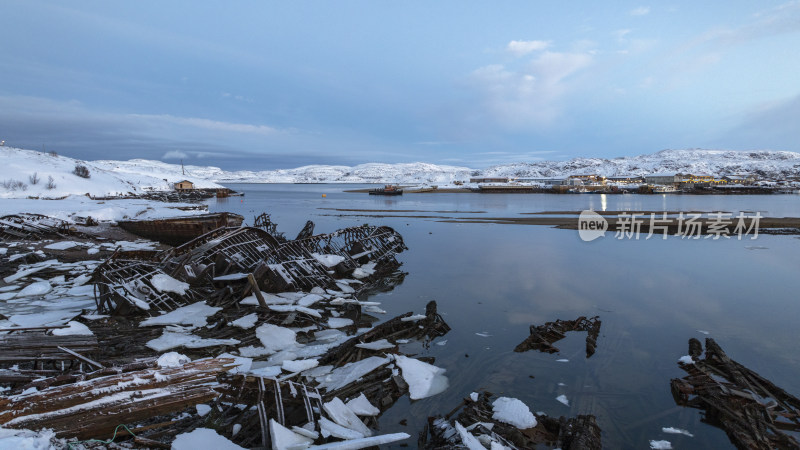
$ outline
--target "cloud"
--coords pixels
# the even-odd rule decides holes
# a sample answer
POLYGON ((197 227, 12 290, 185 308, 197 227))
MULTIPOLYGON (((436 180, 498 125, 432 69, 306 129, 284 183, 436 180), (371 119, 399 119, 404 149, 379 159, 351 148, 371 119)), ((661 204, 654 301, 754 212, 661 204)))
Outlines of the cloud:
POLYGON ((629 11, 629 15, 636 16, 642 16, 646 15, 650 13, 650 8, 648 7, 641 6, 629 11))
POLYGON ((212 120, 201 118, 184 117, 165 115, 128 114, 129 117, 141 120, 150 123, 154 123, 181 125, 212 131, 216 131, 232 133, 241 133, 265 135, 274 135, 281 131, 271 126, 236 123, 212 120))
POLYGON ((161 159, 184 159, 188 158, 188 156, 185 152, 178 150, 172 150, 167 152, 163 155, 161 159))
POLYGON ((591 54, 583 53, 544 52, 517 70, 498 64, 484 66, 472 72, 470 79, 483 97, 482 107, 488 116, 502 125, 513 128, 533 126, 548 127, 562 113, 563 105, 560 100, 569 89, 568 78, 591 64, 593 60, 591 54))
POLYGON ((551 45, 549 41, 534 40, 530 41, 523 41, 511 40, 507 46, 507 50, 518 57, 523 56, 529 53, 546 49, 551 45))

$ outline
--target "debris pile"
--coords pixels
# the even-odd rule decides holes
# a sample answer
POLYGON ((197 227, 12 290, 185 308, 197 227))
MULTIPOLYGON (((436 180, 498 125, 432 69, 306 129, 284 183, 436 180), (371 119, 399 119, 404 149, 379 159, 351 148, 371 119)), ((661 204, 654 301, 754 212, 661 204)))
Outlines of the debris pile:
POLYGON ((572 418, 561 417, 557 419, 541 414, 533 414, 526 404, 515 398, 504 397, 494 398, 493 394, 485 392, 473 393, 454 410, 444 416, 429 417, 427 429, 420 435, 419 447, 434 450, 465 448, 473 449, 494 448, 524 449, 545 446, 564 449, 601 449, 601 431, 593 415, 582 415, 572 418))
POLYGON ((517 352, 524 352, 530 350, 535 350, 548 353, 556 353, 560 350, 552 344, 566 337, 565 333, 575 331, 583 331, 587 332, 586 343, 586 357, 589 358, 595 353, 601 325, 598 315, 588 319, 582 316, 574 320, 567 321, 559 319, 553 322, 548 322, 539 326, 530 325, 530 336, 517 346, 514 351, 517 352))
MULTIPOLYGON (((431 301, 423 313, 409 312, 379 324, 380 303, 366 300, 371 293, 392 288, 404 279, 395 255, 407 249, 401 236, 389 227, 360 226, 314 236, 310 221, 295 241, 284 241, 257 227, 220 227, 177 247, 159 251, 132 246, 119 248, 103 261, 60 262, 52 249, 71 248, 74 254, 92 255, 96 244, 81 242, 49 244, 40 250, 42 258, 55 258, 3 269, 2 300, 34 303, 17 309, 25 313, 0 318, 0 424, 4 428, 52 429, 59 440, 117 437, 147 447, 168 447, 174 440, 209 433, 233 445, 281 448, 319 444, 332 448, 361 448, 408 439, 408 433, 375 435, 378 417, 404 395, 416 400, 440 393, 449 385, 443 369, 434 366, 432 358, 415 359, 402 354, 399 345, 414 339, 426 346, 450 330, 431 301)), ((25 245, 30 235, 13 237, 25 245)))
POLYGON ((800 432, 800 400, 751 370, 731 359, 713 339, 707 338, 705 342, 705 356, 701 358, 703 349, 699 340, 692 338, 689 342, 689 355, 682 357, 678 365, 689 374, 684 378, 671 380, 671 390, 677 405, 704 410, 703 422, 723 429, 736 448, 747 449, 800 448, 800 442, 791 433, 800 432))

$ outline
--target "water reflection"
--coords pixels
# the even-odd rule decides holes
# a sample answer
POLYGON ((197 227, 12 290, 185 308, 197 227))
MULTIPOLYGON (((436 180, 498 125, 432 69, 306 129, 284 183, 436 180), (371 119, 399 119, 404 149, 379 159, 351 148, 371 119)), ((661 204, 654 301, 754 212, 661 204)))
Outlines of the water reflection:
MULTIPOLYGON (((519 398, 536 410, 553 415, 595 414, 603 431, 606 448, 646 448, 650 439, 672 440, 675 447, 726 448, 731 446, 724 432, 701 423, 699 412, 676 407, 669 390, 669 380, 683 375, 676 362, 686 351, 686 339, 710 333, 731 356, 795 395, 800 393, 800 352, 797 348, 796 318, 800 316, 800 303, 796 301, 799 240, 789 236, 758 236, 759 251, 747 250, 753 241, 657 239, 580 241, 577 231, 534 226, 442 223, 435 219, 349 216, 321 208, 443 211, 462 211, 446 215, 499 217, 535 211, 580 211, 597 205, 596 195, 410 194, 390 200, 340 192, 348 187, 304 185, 247 185, 243 202, 210 203, 211 211, 223 208, 249 217, 266 210, 280 228, 293 236, 311 218, 321 233, 364 223, 391 226, 401 233, 410 250, 399 256, 408 275, 393 290, 370 297, 388 311, 386 318, 409 311, 422 314, 428 300, 437 300, 440 312, 451 327, 446 345, 414 348, 421 355, 436 357, 436 365, 446 369, 452 386, 440 395, 412 403, 404 398, 380 418, 381 432, 419 432, 429 415, 446 412, 471 392, 480 388, 519 398), (604 320, 595 356, 585 359, 585 335, 573 333, 558 343, 560 354, 514 353, 513 348, 529 335, 529 325, 596 314, 604 320), (695 438, 664 435, 660 428, 672 426, 690 430, 695 438), (560 393, 571 399, 568 407, 554 400, 560 393), (488 330, 489 337, 475 335, 488 330)), ((798 217, 797 196, 682 196, 600 195, 599 206, 603 211, 761 211, 763 216, 798 217)))

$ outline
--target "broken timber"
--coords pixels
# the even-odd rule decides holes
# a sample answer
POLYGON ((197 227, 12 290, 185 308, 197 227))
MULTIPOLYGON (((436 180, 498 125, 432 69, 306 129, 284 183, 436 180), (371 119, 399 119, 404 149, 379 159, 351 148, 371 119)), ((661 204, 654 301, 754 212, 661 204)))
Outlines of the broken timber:
POLYGON ((800 444, 795 437, 785 432, 800 433, 800 400, 749 369, 729 358, 717 343, 711 338, 706 339, 705 357, 701 359, 702 347, 699 341, 693 338, 689 342, 689 351, 694 363, 690 364, 679 362, 679 366, 689 374, 684 378, 671 380, 671 390, 676 404, 696 408, 706 412, 702 421, 724 430, 733 444, 740 449, 800 449, 800 444))
POLYGON ((535 350, 548 353, 555 353, 560 350, 552 344, 566 337, 565 333, 573 331, 587 331, 586 346, 586 358, 591 357, 595 352, 601 325, 598 315, 588 319, 582 316, 574 320, 569 321, 559 320, 552 322, 548 322, 539 326, 530 325, 530 336, 517 346, 514 351, 517 352, 524 352, 530 350, 535 350))

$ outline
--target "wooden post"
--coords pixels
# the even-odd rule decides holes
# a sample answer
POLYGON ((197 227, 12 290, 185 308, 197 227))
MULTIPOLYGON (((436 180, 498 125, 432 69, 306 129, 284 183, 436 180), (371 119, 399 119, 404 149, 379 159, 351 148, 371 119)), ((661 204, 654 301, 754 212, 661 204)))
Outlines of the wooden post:
POLYGON ((255 279, 252 273, 247 275, 247 277, 250 284, 253 292, 258 300, 260 306, 264 308, 268 308, 265 300, 255 279))

